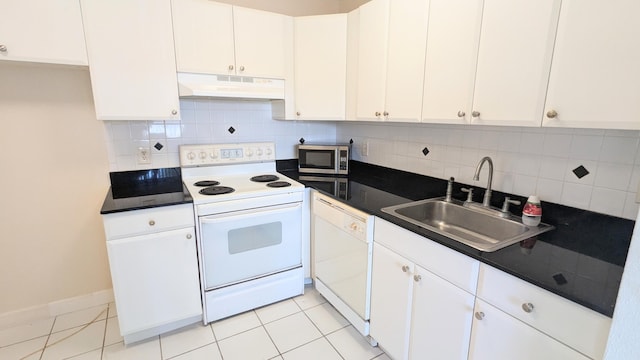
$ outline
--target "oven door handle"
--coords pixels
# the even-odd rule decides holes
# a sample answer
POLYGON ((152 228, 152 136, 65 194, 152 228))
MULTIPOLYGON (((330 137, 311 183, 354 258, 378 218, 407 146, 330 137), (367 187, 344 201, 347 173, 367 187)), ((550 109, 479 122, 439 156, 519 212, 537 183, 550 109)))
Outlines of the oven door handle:
POLYGON ((240 220, 246 218, 254 217, 257 215, 268 215, 288 212, 301 207, 301 202, 292 203, 274 206, 264 207, 218 214, 210 215, 200 218, 200 223, 207 224, 211 224, 235 220, 240 220))

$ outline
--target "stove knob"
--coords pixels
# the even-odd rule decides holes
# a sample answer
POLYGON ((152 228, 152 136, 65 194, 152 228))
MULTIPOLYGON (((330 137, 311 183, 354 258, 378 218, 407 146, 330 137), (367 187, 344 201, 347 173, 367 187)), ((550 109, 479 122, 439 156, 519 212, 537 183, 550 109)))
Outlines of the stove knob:
POLYGON ((272 155, 272 150, 271 148, 267 148, 266 150, 266 154, 268 155, 272 155))
POLYGON ((214 159, 218 158, 218 153, 216 151, 212 151, 209 155, 212 159, 214 159))
POLYGON ((191 152, 190 151, 187 155, 187 158, 190 160, 194 160, 196 157, 195 153, 191 152))
POLYGON ((260 149, 257 149, 256 153, 258 156, 262 156, 263 154, 263 150, 259 148, 260 149))
POLYGON ((204 151, 201 151, 199 155, 201 159, 206 159, 207 155, 208 154, 204 151))
POLYGON ((246 154, 248 157, 252 157, 254 153, 253 152, 251 149, 248 149, 246 152, 246 154))

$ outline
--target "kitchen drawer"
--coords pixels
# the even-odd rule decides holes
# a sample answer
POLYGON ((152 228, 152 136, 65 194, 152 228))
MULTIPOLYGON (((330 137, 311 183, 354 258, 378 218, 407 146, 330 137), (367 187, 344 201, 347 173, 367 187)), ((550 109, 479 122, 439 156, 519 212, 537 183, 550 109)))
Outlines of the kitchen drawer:
POLYGON ((380 243, 402 256, 470 293, 475 295, 477 282, 479 265, 478 261, 426 238, 376 217, 374 229, 374 242, 380 243))
POLYGON ((594 359, 601 359, 603 356, 611 323, 611 319, 575 303, 485 264, 481 264, 478 284, 477 297, 482 299, 511 315, 567 345, 594 359), (532 305, 532 309, 524 310, 528 303, 532 305))
POLYGON ((172 206, 158 207, 149 209, 129 211, 107 214, 103 215, 104 226, 107 240, 117 239, 123 237, 147 234, 176 229, 185 227, 194 226, 194 218, 193 207, 190 203, 172 206))

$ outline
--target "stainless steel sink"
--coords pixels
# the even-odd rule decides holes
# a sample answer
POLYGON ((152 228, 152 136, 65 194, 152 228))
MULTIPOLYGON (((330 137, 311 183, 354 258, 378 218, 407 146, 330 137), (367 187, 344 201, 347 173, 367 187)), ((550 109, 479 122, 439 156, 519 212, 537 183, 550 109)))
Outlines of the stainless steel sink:
POLYGON ((552 230, 553 226, 542 223, 535 227, 524 225, 518 217, 512 216, 508 218, 503 218, 464 206, 462 202, 455 201, 447 202, 440 198, 417 201, 389 207, 382 208, 382 211, 426 229, 440 234, 482 251, 489 252, 494 251, 544 232, 552 230))

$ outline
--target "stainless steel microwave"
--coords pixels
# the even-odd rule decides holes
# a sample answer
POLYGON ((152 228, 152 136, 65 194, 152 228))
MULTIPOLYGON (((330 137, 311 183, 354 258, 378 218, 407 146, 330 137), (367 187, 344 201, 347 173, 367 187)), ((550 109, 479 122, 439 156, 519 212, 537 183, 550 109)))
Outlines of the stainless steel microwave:
POLYGON ((336 145, 300 144, 298 147, 298 155, 299 173, 329 174, 346 175, 349 171, 350 145, 336 145))

